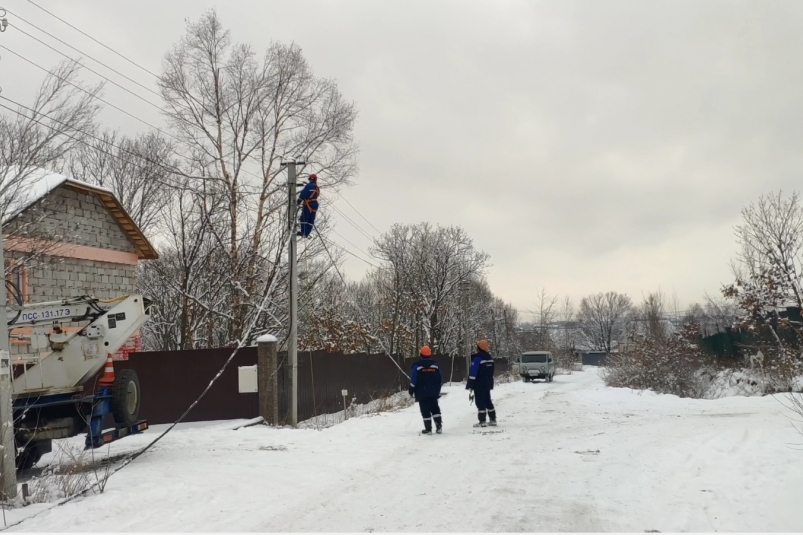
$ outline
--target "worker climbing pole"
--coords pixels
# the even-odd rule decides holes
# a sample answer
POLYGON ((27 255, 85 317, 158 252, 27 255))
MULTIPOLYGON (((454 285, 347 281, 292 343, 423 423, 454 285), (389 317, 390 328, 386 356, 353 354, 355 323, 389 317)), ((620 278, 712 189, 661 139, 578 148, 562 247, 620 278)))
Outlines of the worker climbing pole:
POLYGON ((311 235, 314 225, 317 212, 319 207, 318 200, 320 194, 320 190, 317 184, 318 178, 316 174, 309 174, 309 181, 305 186, 299 195, 297 203, 302 207, 300 219, 300 228, 297 235, 306 238, 311 235))

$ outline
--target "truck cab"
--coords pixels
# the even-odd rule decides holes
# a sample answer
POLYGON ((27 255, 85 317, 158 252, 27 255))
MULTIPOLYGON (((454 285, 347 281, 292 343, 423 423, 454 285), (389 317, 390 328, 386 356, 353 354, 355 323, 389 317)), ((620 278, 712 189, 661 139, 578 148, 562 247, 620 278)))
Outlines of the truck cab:
POLYGON ((522 353, 519 363, 519 372, 524 382, 529 382, 538 379, 542 379, 548 382, 552 382, 555 372, 556 367, 553 355, 548 351, 531 351, 522 353))

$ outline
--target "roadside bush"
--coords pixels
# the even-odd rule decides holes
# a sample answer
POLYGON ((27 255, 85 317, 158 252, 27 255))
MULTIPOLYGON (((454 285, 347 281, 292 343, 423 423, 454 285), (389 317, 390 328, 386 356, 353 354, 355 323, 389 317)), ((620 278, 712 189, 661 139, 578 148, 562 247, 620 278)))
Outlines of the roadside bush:
POLYGON ((31 480, 30 489, 29 503, 48 503, 63 498, 69 497, 84 491, 95 482, 93 474, 98 468, 90 453, 70 443, 56 442, 57 450, 56 455, 52 462, 44 468, 40 475, 31 480))
POLYGON ((664 394, 672 394, 681 397, 700 398, 704 397, 709 383, 699 372, 712 364, 711 360, 694 342, 697 332, 693 326, 688 326, 680 332, 661 336, 634 336, 626 351, 610 355, 603 377, 608 386, 653 391, 664 394))

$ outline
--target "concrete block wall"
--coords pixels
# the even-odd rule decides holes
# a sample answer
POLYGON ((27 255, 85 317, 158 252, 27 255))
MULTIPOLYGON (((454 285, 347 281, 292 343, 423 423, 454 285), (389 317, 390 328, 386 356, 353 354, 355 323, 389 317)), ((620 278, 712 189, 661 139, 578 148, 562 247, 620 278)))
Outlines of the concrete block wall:
POLYGON ((44 257, 33 265, 27 268, 28 294, 29 302, 34 303, 87 295, 105 299, 136 292, 136 267, 132 266, 95 261, 49 257, 44 257))
POLYGON ((61 186, 55 190, 45 199, 22 214, 4 230, 5 234, 66 242, 74 244, 124 252, 136 252, 135 246, 98 198, 91 194, 80 193, 61 186))

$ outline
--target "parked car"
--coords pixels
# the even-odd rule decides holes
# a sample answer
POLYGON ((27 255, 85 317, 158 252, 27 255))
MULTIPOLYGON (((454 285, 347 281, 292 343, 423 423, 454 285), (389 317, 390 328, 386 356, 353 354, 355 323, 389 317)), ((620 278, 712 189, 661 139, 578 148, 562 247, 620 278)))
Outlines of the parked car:
POLYGON ((554 359, 551 353, 547 351, 534 351, 523 353, 520 358, 519 368, 520 374, 524 382, 528 382, 537 379, 543 379, 547 382, 552 382, 556 368, 554 359))

